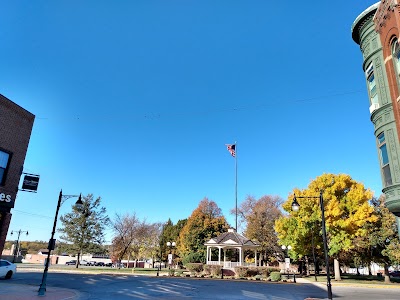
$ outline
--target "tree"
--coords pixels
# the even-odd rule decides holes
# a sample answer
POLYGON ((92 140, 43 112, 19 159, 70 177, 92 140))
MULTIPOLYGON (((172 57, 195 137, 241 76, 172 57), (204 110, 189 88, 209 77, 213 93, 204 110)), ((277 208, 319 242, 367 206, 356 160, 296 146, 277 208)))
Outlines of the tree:
POLYGON ((72 206, 72 212, 71 212, 59 217, 63 227, 57 230, 63 234, 59 238, 70 245, 68 250, 73 251, 78 254, 77 265, 78 268, 80 257, 84 252, 88 253, 89 252, 96 253, 100 251, 105 240, 104 235, 105 235, 104 231, 109 224, 109 219, 106 213, 106 208, 101 206, 101 198, 94 199, 93 194, 89 194, 82 197, 83 207, 79 208, 75 205, 72 206))
MULTIPOLYGON (((178 220, 177 224, 174 225, 172 221, 169 218, 168 220, 162 227, 161 233, 159 241, 159 251, 158 256, 161 260, 162 261, 166 261, 170 249, 168 249, 167 244, 169 242, 177 242, 179 238, 179 235, 182 229, 186 224, 188 219, 178 220)), ((180 259, 181 254, 178 248, 175 253, 176 255, 175 260, 180 259)))
POLYGON ((384 270, 385 282, 390 282, 389 273, 389 266, 392 264, 399 264, 400 260, 400 251, 397 225, 395 216, 384 206, 386 196, 382 195, 377 199, 373 199, 372 202, 376 216, 378 217, 377 222, 366 224, 368 234, 367 236, 369 251, 372 255, 374 261, 384 265, 384 270))
POLYGON ((283 201, 284 200, 277 196, 268 196, 266 195, 257 200, 252 196, 247 196, 246 200, 241 204, 238 210, 239 218, 241 223, 244 224, 245 229, 244 234, 249 239, 257 240, 261 247, 261 254, 265 257, 261 260, 265 262, 274 260, 276 253, 282 252, 278 244, 278 239, 274 229, 275 221, 282 216, 280 208, 283 201))
POLYGON ((185 256, 191 253, 196 252, 201 253, 205 259, 206 256, 206 248, 204 245, 205 242, 215 236, 227 231, 228 227, 229 227, 224 216, 222 215, 221 210, 214 201, 204 198, 199 204, 199 205, 192 213, 187 222, 180 232, 177 247, 182 256, 185 256))
POLYGON ((112 250, 111 257, 116 260, 121 260, 128 254, 130 255, 132 243, 134 242, 136 233, 140 222, 135 213, 130 214, 126 214, 123 216, 116 214, 114 219, 112 223, 112 227, 114 232, 114 236, 112 240, 112 250))
POLYGON ((111 223, 114 231, 114 236, 112 242, 112 258, 119 261, 125 258, 126 259, 135 258, 135 262, 140 258, 155 258, 158 249, 161 226, 161 223, 156 223, 148 224, 145 220, 141 221, 137 218, 135 213, 130 214, 126 214, 123 216, 116 214, 114 221, 111 223))
MULTIPOLYGON (((310 253, 311 228, 313 228, 312 224, 321 224, 321 211, 318 196, 320 191, 323 191, 324 209, 328 241, 329 255, 337 260, 341 253, 351 251, 355 246, 353 242, 355 238, 367 235, 366 224, 376 222, 377 218, 372 207, 369 202, 372 198, 373 194, 370 190, 365 188, 363 184, 355 181, 349 175, 343 174, 336 175, 332 174, 323 174, 311 182, 306 190, 295 189, 283 206, 288 215, 277 220, 275 227, 280 241, 291 245, 293 253, 301 257, 310 253), (292 212, 291 207, 293 199, 293 195, 311 198, 296 198, 301 207, 298 212, 292 212)), ((338 261, 335 261, 335 279, 340 281, 340 271, 338 267, 338 261)), ((316 240, 316 249, 320 251, 324 247, 320 244, 321 238, 316 240)))

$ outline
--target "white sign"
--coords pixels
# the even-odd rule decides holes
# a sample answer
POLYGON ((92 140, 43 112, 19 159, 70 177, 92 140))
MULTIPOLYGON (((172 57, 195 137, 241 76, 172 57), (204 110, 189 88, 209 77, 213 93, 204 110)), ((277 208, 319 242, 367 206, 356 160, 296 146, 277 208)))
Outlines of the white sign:
POLYGON ((172 264, 173 256, 172 254, 168 254, 168 263, 171 264, 172 264))
POLYGON ((290 267, 290 258, 285 258, 285 265, 286 269, 289 269, 290 267))

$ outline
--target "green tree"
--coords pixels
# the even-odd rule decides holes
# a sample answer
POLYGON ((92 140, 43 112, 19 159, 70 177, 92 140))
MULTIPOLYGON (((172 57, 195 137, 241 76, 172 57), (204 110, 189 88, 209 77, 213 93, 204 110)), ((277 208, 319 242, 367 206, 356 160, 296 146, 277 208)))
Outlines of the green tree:
POLYGON ((238 210, 239 219, 241 224, 244 224, 245 229, 244 234, 247 238, 258 241, 261 246, 260 252, 263 258, 262 262, 270 262, 275 260, 277 253, 281 252, 281 249, 278 244, 278 239, 274 229, 275 221, 281 217, 282 215, 280 208, 283 201, 280 197, 266 195, 257 200, 252 196, 247 196, 246 200, 242 202, 238 210))
MULTIPOLYGON (((318 196, 320 191, 323 191, 324 208, 328 241, 329 255, 335 259, 335 279, 340 280, 340 273, 338 261, 342 252, 350 252, 355 246, 353 242, 355 238, 368 235, 365 225, 368 223, 373 223, 377 221, 377 217, 374 213, 374 209, 369 202, 372 198, 373 194, 370 190, 365 188, 363 184, 352 179, 349 175, 343 174, 336 175, 332 174, 324 174, 311 181, 307 189, 303 190, 295 189, 283 206, 288 215, 277 220, 275 224, 275 228, 281 243, 291 244, 293 253, 301 257, 310 253, 311 228, 310 224, 321 224, 321 211, 318 196), (298 212, 292 212, 291 207, 293 199, 293 195, 309 198, 297 198, 300 208, 298 212)), ((317 244, 316 249, 323 249, 323 245, 317 244)))
MULTIPOLYGON (((72 211, 60 217, 62 227, 58 230, 62 235, 60 236, 61 240, 69 245, 65 250, 74 251, 78 256, 77 263, 80 259, 80 256, 84 253, 97 253, 102 250, 102 245, 105 241, 104 232, 110 221, 106 213, 106 208, 101 206, 101 198, 94 199, 93 194, 89 194, 82 197, 83 207, 79 208, 75 205, 72 206, 72 211)), ((78 262, 76 267, 78 267, 78 262)))
POLYGON ((203 244, 213 237, 227 231, 228 227, 229 227, 224 216, 222 215, 221 210, 215 202, 205 197, 199 204, 199 205, 192 213, 187 222, 180 232, 177 247, 180 254, 184 256, 194 252, 197 252, 202 254, 205 259, 206 256, 206 248, 203 244))
POLYGON ((366 226, 368 233, 367 237, 369 249, 367 249, 372 255, 372 257, 375 262, 383 264, 384 270, 385 282, 390 282, 389 273, 389 266, 393 264, 399 264, 400 260, 400 251, 397 225, 396 218, 385 206, 385 196, 381 195, 378 199, 373 199, 372 203, 374 207, 374 211, 377 217, 378 217, 377 222, 366 224, 366 226))
MULTIPOLYGON (((169 242, 178 242, 180 232, 187 222, 187 220, 188 219, 178 220, 177 224, 174 225, 172 221, 169 218, 168 220, 162 227, 161 233, 159 241, 159 249, 158 256, 162 261, 166 261, 167 259, 168 252, 172 249, 168 249, 167 244, 169 242)), ((181 254, 178 249, 176 249, 175 254, 175 260, 179 262, 181 254)))

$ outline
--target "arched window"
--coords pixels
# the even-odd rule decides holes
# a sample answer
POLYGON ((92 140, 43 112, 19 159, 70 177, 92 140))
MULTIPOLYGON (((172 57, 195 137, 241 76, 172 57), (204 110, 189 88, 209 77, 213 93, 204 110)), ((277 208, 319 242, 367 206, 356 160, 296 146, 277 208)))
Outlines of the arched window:
POLYGON ((392 185, 392 180, 389 162, 389 157, 387 149, 387 146, 384 133, 382 132, 377 136, 378 144, 380 155, 380 162, 382 170, 384 181, 384 186, 386 187, 392 185))
POLYGON ((369 93, 370 98, 371 106, 370 110, 371 112, 377 108, 378 107, 374 107, 379 104, 375 76, 374 71, 373 64, 371 63, 366 70, 366 74, 367 82, 369 93))
POLYGON ((399 80, 400 72, 400 46, 397 38, 394 38, 391 43, 391 49, 392 57, 396 74, 397 80, 399 80))

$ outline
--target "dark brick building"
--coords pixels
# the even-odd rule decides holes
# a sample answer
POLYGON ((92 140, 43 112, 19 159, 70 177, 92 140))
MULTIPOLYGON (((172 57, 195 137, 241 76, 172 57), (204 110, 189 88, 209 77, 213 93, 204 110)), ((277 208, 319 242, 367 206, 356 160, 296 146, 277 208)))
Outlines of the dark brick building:
POLYGON ((31 113, 16 104, 7 98, 0 94, 0 253, 2 253, 12 215, 11 210, 14 206, 28 146, 34 121, 35 116, 31 113))

